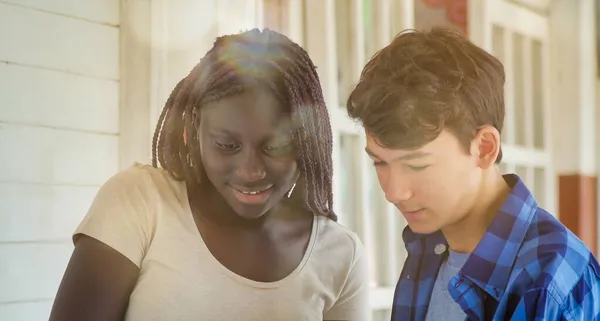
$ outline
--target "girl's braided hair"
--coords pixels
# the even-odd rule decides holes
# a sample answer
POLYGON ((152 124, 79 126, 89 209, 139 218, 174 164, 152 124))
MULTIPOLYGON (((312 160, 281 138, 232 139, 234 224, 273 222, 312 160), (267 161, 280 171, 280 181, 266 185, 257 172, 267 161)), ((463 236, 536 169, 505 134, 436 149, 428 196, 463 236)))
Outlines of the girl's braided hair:
POLYGON ((253 29, 242 33, 218 37, 213 46, 188 75, 175 86, 160 115, 153 138, 152 155, 152 165, 157 168, 157 160, 175 179, 199 183, 206 176, 202 167, 200 146, 197 133, 200 115, 199 111, 206 103, 235 95, 255 86, 269 89, 289 110, 294 121, 294 142, 298 155, 298 161, 304 183, 304 205, 308 211, 338 220, 333 210, 332 175, 332 135, 329 117, 316 68, 306 51, 287 37, 269 29, 253 29))

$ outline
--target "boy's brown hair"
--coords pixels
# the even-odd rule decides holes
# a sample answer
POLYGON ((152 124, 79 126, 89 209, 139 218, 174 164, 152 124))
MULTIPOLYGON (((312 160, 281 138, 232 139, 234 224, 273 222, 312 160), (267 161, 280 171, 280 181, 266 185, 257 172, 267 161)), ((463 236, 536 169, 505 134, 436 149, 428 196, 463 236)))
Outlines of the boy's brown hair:
MULTIPOLYGON (((477 130, 486 125, 491 125, 501 132, 505 114, 504 89, 505 75, 503 65, 498 59, 472 43, 459 33, 443 28, 434 28, 429 31, 410 31, 401 33, 388 45, 374 55, 363 69, 359 82, 349 96, 347 103, 347 110, 350 117, 361 122, 367 132, 375 138, 384 147, 396 149, 416 149, 434 140, 445 129, 453 133, 467 152, 477 130)), ((501 150, 496 161, 500 162, 502 155, 501 150)))

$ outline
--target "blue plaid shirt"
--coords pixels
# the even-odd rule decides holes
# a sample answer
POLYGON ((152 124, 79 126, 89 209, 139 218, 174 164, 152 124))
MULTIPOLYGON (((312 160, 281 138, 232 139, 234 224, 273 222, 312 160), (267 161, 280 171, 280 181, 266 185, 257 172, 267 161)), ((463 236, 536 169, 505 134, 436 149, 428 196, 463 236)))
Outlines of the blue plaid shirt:
MULTIPOLYGON (((521 180, 515 175, 506 175, 505 179, 512 185, 512 191, 483 237, 458 274, 451 279, 447 288, 451 296, 468 316, 467 320, 477 321, 490 320, 563 320, 600 321, 600 266, 588 248, 572 233, 552 216, 538 206, 531 193, 521 180)), ((441 232, 425 235, 414 233, 407 227, 402 234, 409 254, 395 291, 392 321, 424 321, 439 267, 446 258, 447 251, 441 253, 447 243, 441 232)))

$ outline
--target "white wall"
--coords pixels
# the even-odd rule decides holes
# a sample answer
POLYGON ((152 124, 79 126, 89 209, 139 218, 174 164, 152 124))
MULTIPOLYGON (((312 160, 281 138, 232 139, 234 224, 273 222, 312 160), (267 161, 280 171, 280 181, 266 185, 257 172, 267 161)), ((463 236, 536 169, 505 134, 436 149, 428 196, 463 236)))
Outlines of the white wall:
POLYGON ((119 0, 86 1, 76 0, 0 0, 0 150, 2 154, 0 158, 0 320, 25 321, 46 319, 71 250, 70 235, 84 214, 99 185, 118 169, 119 93, 119 0))

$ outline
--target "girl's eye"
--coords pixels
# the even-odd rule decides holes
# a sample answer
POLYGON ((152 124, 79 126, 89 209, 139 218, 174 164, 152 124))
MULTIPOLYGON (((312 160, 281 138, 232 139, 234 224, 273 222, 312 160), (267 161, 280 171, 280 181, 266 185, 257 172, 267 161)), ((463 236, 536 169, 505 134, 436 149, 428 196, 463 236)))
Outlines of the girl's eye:
POLYGON ((241 147, 237 144, 229 143, 225 143, 215 142, 215 145, 220 149, 224 151, 230 152, 238 150, 241 147))
POLYGON ((286 154, 290 151, 292 146, 291 142, 282 145, 268 146, 263 147, 263 149, 267 154, 275 156, 286 154))

